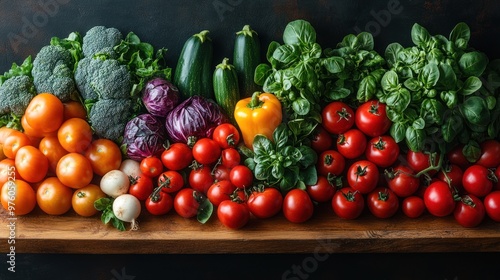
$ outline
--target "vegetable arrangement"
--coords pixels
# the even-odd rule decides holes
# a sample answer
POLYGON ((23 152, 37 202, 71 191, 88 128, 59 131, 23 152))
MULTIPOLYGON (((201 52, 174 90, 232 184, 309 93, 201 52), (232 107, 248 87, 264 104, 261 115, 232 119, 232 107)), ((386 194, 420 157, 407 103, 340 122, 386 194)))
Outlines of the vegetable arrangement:
POLYGON ((470 28, 464 23, 457 24, 448 37, 431 34, 417 23, 410 32, 414 46, 404 47, 398 43, 390 44, 382 56, 375 51, 373 36, 365 32, 347 35, 336 46, 324 48, 318 44, 315 30, 308 21, 294 20, 284 28, 283 43, 273 41, 268 45, 265 64, 260 61, 260 44, 257 32, 247 25, 234 36, 234 52, 218 64, 213 64, 213 46, 207 29, 187 39, 174 71, 163 63, 166 48, 156 50, 131 32, 124 37, 118 29, 101 26, 92 27, 83 37, 76 31, 64 39, 54 38, 33 58, 29 57, 0 76, 0 167, 1 202, 6 211, 14 201, 16 215, 28 215, 36 206, 49 215, 62 215, 71 210, 82 216, 94 216, 100 212, 102 222, 125 231, 127 222, 135 231, 142 211, 157 216, 172 213, 204 223, 215 217, 230 229, 242 228, 252 219, 265 219, 281 213, 289 222, 302 223, 312 218, 317 204, 331 204, 334 214, 344 219, 356 219, 366 210, 377 218, 388 219, 400 210, 411 219, 426 213, 440 217, 452 215, 464 227, 477 227, 486 217, 500 222, 500 78, 500 61, 492 60, 469 46, 470 28))

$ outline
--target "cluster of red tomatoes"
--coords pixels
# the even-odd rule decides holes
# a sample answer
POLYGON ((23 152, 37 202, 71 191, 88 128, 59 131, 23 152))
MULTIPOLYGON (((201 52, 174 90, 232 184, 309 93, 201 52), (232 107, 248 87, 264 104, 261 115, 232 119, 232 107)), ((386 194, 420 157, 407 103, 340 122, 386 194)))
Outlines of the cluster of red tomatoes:
POLYGON ((477 226, 488 214, 494 221, 500 221, 500 185, 498 181, 500 174, 500 143, 494 139, 481 143, 481 157, 476 163, 470 163, 462 153, 462 147, 458 146, 445 156, 434 153, 403 151, 388 132, 391 122, 386 115, 385 105, 376 101, 370 101, 362 104, 355 110, 343 102, 333 102, 324 107, 322 114, 322 124, 312 142, 312 146, 319 154, 317 169, 319 178, 316 185, 306 187, 311 199, 321 202, 331 201, 334 212, 341 218, 354 219, 361 215, 365 208, 377 218, 390 218, 400 209, 407 217, 417 218, 426 211, 435 216, 447 216, 452 214, 460 224, 466 227, 477 226))

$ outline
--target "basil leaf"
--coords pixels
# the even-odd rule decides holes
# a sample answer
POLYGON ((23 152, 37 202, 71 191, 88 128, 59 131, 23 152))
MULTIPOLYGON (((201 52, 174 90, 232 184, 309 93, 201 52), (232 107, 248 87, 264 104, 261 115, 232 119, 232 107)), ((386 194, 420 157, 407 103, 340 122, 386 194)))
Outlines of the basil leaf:
POLYGON ((272 166, 269 161, 268 162, 258 163, 255 165, 254 174, 256 179, 264 181, 269 179, 269 170, 270 170, 272 166))
POLYGON ((470 140, 465 146, 464 146, 462 151, 467 160, 472 163, 476 162, 480 157, 481 153, 481 149, 479 144, 475 141, 470 140))
POLYGON ((345 48, 355 49, 357 44, 357 37, 353 34, 349 34, 345 36, 340 44, 341 47, 347 47, 345 48))
POLYGON ((381 80, 381 85, 383 90, 389 92, 397 90, 399 87, 399 79, 397 73, 391 70, 392 71, 387 71, 384 75, 381 80))
POLYGON ((365 77, 360 81, 357 93, 356 99, 361 102, 366 102, 374 97, 376 93, 377 89, 377 83, 378 85, 376 78, 370 75, 365 77))
POLYGON ((490 113, 488 109, 487 105, 484 99, 478 96, 471 96, 465 100, 460 109, 465 118, 470 124, 475 125, 485 125, 489 123, 490 119, 490 113))
POLYGON ((424 119, 426 123, 431 124, 441 124, 442 119, 442 115, 445 109, 445 108, 442 104, 442 103, 435 99, 424 99, 422 102, 420 109, 420 116, 424 119))
POLYGON ((412 78, 410 78, 404 81, 404 83, 405 87, 407 88, 411 91, 420 91, 418 90, 422 89, 422 84, 418 79, 412 78))
POLYGON ((475 51, 471 52, 465 53, 460 57, 459 63, 460 69, 464 74, 466 76, 474 76, 478 77, 482 75, 487 66, 488 62, 488 57, 483 53, 475 51))
POLYGON ((271 41, 268 47, 266 54, 266 58, 269 63, 275 68, 276 66, 276 61, 273 57, 273 55, 275 51, 281 44, 275 41, 271 41))
POLYGON ((213 208, 214 210, 213 204, 205 197, 200 204, 198 209, 197 216, 197 221, 203 224, 204 224, 209 220, 213 213, 213 208))
POLYGON ((283 176, 279 182, 279 186, 282 192, 286 192, 290 190, 291 189, 295 188, 298 181, 300 169, 296 166, 292 166, 286 169, 285 168, 285 172, 283 176))
MULTIPOLYGON (((281 123, 273 132, 273 139, 275 143, 276 150, 279 150, 287 145, 289 138, 290 135, 286 123, 281 123)), ((255 144, 255 139, 254 142, 255 144)))
POLYGON ((305 168, 311 166, 315 166, 316 163, 318 159, 318 155, 317 154, 311 147, 304 145, 298 147, 299 152, 300 150, 301 157, 298 163, 301 167, 305 168))
POLYGON ((316 43, 316 32, 312 25, 308 22, 304 20, 299 19, 288 23, 284 30, 283 37, 283 42, 288 45, 292 45, 299 44, 305 45, 309 43, 316 43))
POLYGON ((292 107, 295 113, 296 113, 299 115, 307 115, 311 109, 311 103, 305 98, 296 98, 292 103, 292 107))
POLYGON ((272 56, 276 60, 285 64, 289 64, 295 61, 299 58, 300 54, 300 50, 297 45, 280 45, 274 52, 272 56))
POLYGON ((470 39, 470 35, 471 35, 469 26, 466 24, 462 22, 460 22, 455 26, 451 32, 449 37, 450 41, 454 42, 456 46, 460 49, 465 50, 470 39))
POLYGON ((283 162, 277 161, 272 165, 271 171, 271 175, 275 178, 277 179, 281 179, 284 177, 285 173, 285 168, 284 164, 281 163, 283 162))
POLYGON ((98 200, 94 201, 94 208, 99 211, 103 211, 107 209, 109 207, 111 207, 113 199, 106 197, 103 198, 97 199, 98 200))
POLYGON ((398 112, 402 112, 407 108, 411 101, 411 95, 409 91, 406 89, 402 88, 392 93, 387 97, 386 102, 387 106, 391 107, 398 112))
POLYGON ((390 67, 394 66, 397 62, 399 59, 399 53, 404 49, 401 44, 397 43, 391 43, 386 47, 384 57, 385 55, 385 58, 390 67))
POLYGON ((443 121, 443 125, 441 127, 442 136, 445 141, 450 143, 454 140, 463 129, 463 123, 462 118, 456 115, 452 115, 448 117, 443 121))
POLYGON ((466 96, 471 94, 475 92, 481 88, 482 87, 482 83, 480 79, 479 78, 474 76, 469 76, 463 84, 461 89, 460 89, 459 93, 466 96))
POLYGON ((267 78, 271 75, 273 70, 272 69, 268 64, 262 63, 257 66, 254 73, 254 81, 257 85, 262 86, 263 86, 267 78))
POLYGON ((417 130, 421 130, 425 128, 425 122, 423 118, 418 118, 412 123, 412 127, 417 130))
POLYGON ((423 84, 425 88, 429 89, 435 86, 437 83, 439 79, 440 73, 438 68, 436 64, 434 63, 430 63, 426 65, 425 65, 420 73, 418 78, 423 84))
POLYGON ((299 175, 299 180, 303 181, 305 185, 309 185, 309 186, 313 185, 317 183, 318 179, 317 171, 314 165, 311 165, 304 169, 301 169, 299 175))
POLYGON ((408 126, 405 133, 406 143, 409 149, 416 152, 421 151, 423 150, 425 143, 425 131, 422 129, 416 129, 412 126, 408 126))
POLYGON ((438 84, 445 88, 446 89, 453 89, 456 87, 457 83, 457 78, 455 72, 452 67, 448 64, 444 63, 440 63, 442 64, 439 64, 439 72, 440 70, 439 80, 438 84))
POLYGON ((345 61, 342 57, 332 56, 334 57, 330 57, 323 60, 323 66, 324 64, 326 70, 333 74, 339 73, 343 71, 344 71, 345 65, 345 61))
POLYGON ((440 93, 440 97, 443 102, 444 102, 449 109, 453 108, 457 105, 458 101, 457 95, 455 91, 451 90, 447 91, 443 91, 440 93))
POLYGON ((407 127, 405 123, 401 122, 394 122, 391 126, 390 130, 390 134, 397 143, 398 143, 405 139, 407 127))
POLYGON ((328 96, 329 99, 334 100, 340 100, 349 96, 351 92, 349 89, 343 88, 334 88, 330 90, 325 92, 325 95, 328 96))
POLYGON ((254 138, 252 146, 254 151, 255 157, 256 162, 259 163, 261 158, 265 157, 274 151, 274 146, 273 142, 263 135, 256 135, 254 138))
POLYGON ((411 30, 411 34, 412 42, 416 45, 420 47, 426 47, 429 42, 430 42, 431 36, 427 30, 419 24, 415 23, 412 28, 411 30))
POLYGON ((361 50, 365 50, 370 51, 374 49, 374 41, 373 36, 371 33, 367 32, 361 32, 356 36, 357 40, 357 45, 356 47, 361 50))

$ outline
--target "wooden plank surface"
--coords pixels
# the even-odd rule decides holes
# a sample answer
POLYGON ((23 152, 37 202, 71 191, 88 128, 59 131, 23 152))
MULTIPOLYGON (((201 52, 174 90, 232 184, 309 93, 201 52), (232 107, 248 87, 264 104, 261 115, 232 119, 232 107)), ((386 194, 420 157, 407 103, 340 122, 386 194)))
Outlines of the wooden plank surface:
MULTIPOLYGON (((268 253, 312 253, 316 252, 331 253, 438 252, 500 252, 500 224, 487 219, 479 227, 472 229, 463 228, 454 221, 453 217, 437 218, 427 214, 417 219, 409 219, 400 214, 387 220, 377 219, 367 213, 357 220, 347 221, 338 218, 325 206, 320 206, 311 220, 302 224, 294 224, 287 221, 281 215, 265 220, 252 219, 245 228, 238 230, 228 230, 213 217, 207 224, 199 224, 196 220, 184 219, 173 213, 158 218, 145 213, 140 216, 140 230, 121 232, 109 226, 102 224, 98 216, 89 218, 80 217, 71 212, 62 216, 51 216, 41 213, 37 210, 29 215, 16 218, 16 253, 45 253, 138 254, 163 253, 171 254, 268 253)), ((0 227, 1 252, 7 252, 7 240, 10 232, 7 226, 0 227)), ((2 210, 1 217, 3 225, 7 224, 7 214, 2 210)))

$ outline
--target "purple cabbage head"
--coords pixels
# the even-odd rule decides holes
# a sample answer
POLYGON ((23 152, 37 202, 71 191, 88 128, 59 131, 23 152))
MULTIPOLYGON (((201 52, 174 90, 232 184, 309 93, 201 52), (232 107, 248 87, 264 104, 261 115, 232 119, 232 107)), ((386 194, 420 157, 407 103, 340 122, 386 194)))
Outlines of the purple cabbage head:
POLYGON ((163 145, 164 145, 167 139, 163 121, 151 114, 146 113, 133 118, 127 124, 125 128, 123 142, 126 146, 126 150, 128 157, 134 160, 139 161, 146 157, 153 156, 160 156, 164 149, 163 145))
POLYGON ((211 137, 214 129, 219 125, 223 123, 229 122, 228 118, 222 111, 221 107, 212 100, 201 96, 192 96, 187 99, 178 105, 167 114, 165 125, 168 137, 174 142, 178 142, 189 143, 194 136, 194 140, 205 137, 211 137))
POLYGON ((178 88, 169 81, 165 79, 161 78, 155 78, 147 82, 142 92, 142 100, 148 112, 153 115, 164 118, 170 110, 177 106, 180 100, 180 96, 178 88))

